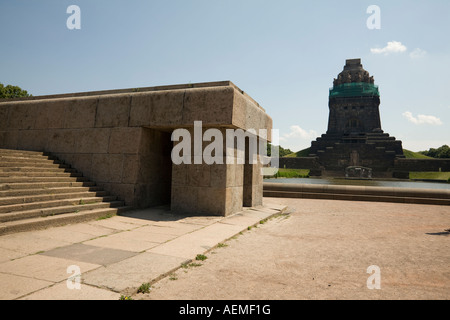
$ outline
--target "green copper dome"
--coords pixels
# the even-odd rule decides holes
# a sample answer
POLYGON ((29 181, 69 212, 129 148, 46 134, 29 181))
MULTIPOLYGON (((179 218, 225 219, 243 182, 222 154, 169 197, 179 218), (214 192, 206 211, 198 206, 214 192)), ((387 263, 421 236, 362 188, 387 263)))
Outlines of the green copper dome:
POLYGON ((371 83, 359 82, 355 82, 353 83, 344 83, 330 88, 329 98, 339 97, 348 97, 371 96, 380 96, 378 86, 371 83))
POLYGON ((347 60, 343 70, 333 82, 333 86, 330 90, 330 98, 339 97, 349 97, 372 96, 380 96, 378 86, 374 85, 374 81, 373 76, 370 76, 368 72, 362 68, 361 59, 351 59, 347 60))

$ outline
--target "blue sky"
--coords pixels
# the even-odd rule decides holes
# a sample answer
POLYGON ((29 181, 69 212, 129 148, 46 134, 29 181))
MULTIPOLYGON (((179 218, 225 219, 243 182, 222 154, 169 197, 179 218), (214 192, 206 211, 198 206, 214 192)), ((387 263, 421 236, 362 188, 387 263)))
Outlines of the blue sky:
POLYGON ((310 146, 310 141, 326 132, 328 117, 328 89, 348 58, 361 58, 364 68, 372 74, 380 88, 382 129, 403 142, 405 148, 417 151, 450 143, 450 2, 446 0, 422 1, 381 1, 347 0, 343 1, 187 0, 39 0, 0 0, 0 25, 3 35, 0 45, 0 83, 17 85, 35 95, 140 87, 172 84, 230 80, 260 103, 273 119, 274 128, 279 129, 282 146, 296 151, 310 146), (69 30, 65 24, 69 16, 65 11, 70 4, 81 8, 81 30, 69 30), (370 16, 366 11, 370 4, 381 8, 381 30, 370 30, 365 23, 370 16))

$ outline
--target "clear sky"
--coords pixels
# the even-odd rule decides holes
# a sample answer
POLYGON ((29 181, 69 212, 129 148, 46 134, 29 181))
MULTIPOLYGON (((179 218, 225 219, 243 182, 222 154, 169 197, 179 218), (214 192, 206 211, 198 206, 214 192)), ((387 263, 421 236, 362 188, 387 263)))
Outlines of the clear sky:
POLYGON ((382 130, 403 141, 404 148, 417 151, 450 143, 450 0, 417 1, 351 0, 334 1, 198 0, 0 0, 0 27, 2 34, 0 45, 0 83, 17 85, 35 95, 129 88, 174 84, 230 80, 261 104, 272 118, 275 129, 279 129, 282 146, 296 151, 310 146, 310 141, 326 132, 328 117, 328 91, 335 77, 342 71, 346 59, 361 58, 364 68, 371 73, 380 89, 382 130), (77 5, 81 10, 81 29, 69 29, 65 23, 71 15, 65 12, 70 5, 77 5), (371 5, 377 5, 381 10, 380 29, 369 29, 366 22, 371 15, 366 9, 371 5))

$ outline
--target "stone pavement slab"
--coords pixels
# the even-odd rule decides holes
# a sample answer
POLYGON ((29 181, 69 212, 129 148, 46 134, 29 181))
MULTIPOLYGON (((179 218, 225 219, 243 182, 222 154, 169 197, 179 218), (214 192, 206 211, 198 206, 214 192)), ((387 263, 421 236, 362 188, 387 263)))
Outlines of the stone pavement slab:
MULTIPOLYGON (((112 264, 131 257, 137 254, 136 252, 100 247, 79 243, 68 246, 58 248, 42 253, 42 255, 66 259, 70 259, 75 261, 84 262, 100 265, 104 266, 112 264)), ((98 238, 101 239, 107 239, 105 238, 98 238)))
POLYGON ((57 240, 48 238, 41 235, 37 235, 33 233, 29 232, 24 232, 22 233, 13 234, 5 235, 0 237, 0 248, 14 251, 19 253, 23 256, 36 253, 42 251, 49 250, 54 248, 71 244, 70 242, 62 240, 57 240))
POLYGON ((9 300, 16 299, 27 294, 38 290, 43 289, 53 284, 53 282, 31 278, 27 276, 22 276, 4 273, 0 273, 0 300, 9 300))
POLYGON ((194 259, 197 254, 201 254, 211 249, 219 243, 228 239, 235 235, 244 229, 242 226, 221 223, 217 223, 184 235, 177 238, 171 241, 146 251, 148 252, 184 258, 185 259, 194 259))
POLYGON ((24 254, 19 252, 2 248, 0 248, 0 263, 12 260, 24 256, 24 254))
POLYGON ((201 217, 193 216, 195 217, 190 216, 180 220, 178 221, 180 222, 199 225, 207 226, 220 221, 224 218, 222 217, 201 217))
POLYGON ((141 252, 158 245, 158 242, 147 241, 145 235, 141 233, 138 233, 131 231, 118 233, 107 237, 102 237, 92 240, 84 242, 84 244, 94 246, 114 249, 131 251, 136 253, 141 252))
POLYGON ((124 233, 124 234, 128 238, 137 241, 142 241, 160 244, 168 241, 173 239, 177 237, 177 235, 167 234, 154 232, 154 228, 151 228, 151 226, 146 226, 141 228, 140 228, 124 233))
POLYGON ((62 282, 38 291, 22 298, 19 300, 119 300, 121 295, 119 293, 108 290, 98 288, 85 284, 81 284, 80 289, 68 289, 66 282, 62 282))
POLYGON ((76 243, 102 236, 105 236, 117 232, 117 230, 87 223, 83 224, 75 224, 58 227, 32 232, 34 234, 41 237, 73 243, 76 243))
POLYGON ((53 284, 53 282, 43 280, 35 279, 28 277, 20 276, 12 274, 0 273, 0 281, 1 285, 0 296, 0 300, 11 300, 16 299, 31 292, 33 292, 47 287, 53 284))
POLYGON ((111 229, 115 231, 122 231, 131 230, 133 229, 141 226, 141 224, 135 223, 134 219, 130 221, 126 222, 128 221, 121 219, 113 219, 109 218, 111 219, 106 219, 90 222, 88 222, 88 224, 94 226, 98 226, 111 229))
MULTIPOLYGON (((39 238, 44 239, 48 239, 54 242, 54 243, 59 242, 61 245, 77 243, 88 240, 101 235, 106 235, 110 233, 106 232, 99 235, 92 235, 94 234, 80 232, 71 228, 74 226, 66 226, 49 229, 36 231, 32 232, 31 234, 39 238)), ((108 230, 107 228, 103 230, 108 230)))
POLYGON ((144 283, 152 282, 153 280, 170 273, 181 266, 186 260, 182 258, 151 253, 142 253, 131 258, 124 260, 112 265, 98 269, 92 272, 88 272, 82 276, 84 283, 108 289, 117 292, 122 292, 128 289, 134 290, 144 283))
MULTIPOLYGON (((115 222, 121 222, 126 224, 133 224, 137 226, 143 226, 151 224, 153 222, 148 217, 144 218, 144 216, 140 217, 128 216, 115 216, 114 218, 115 222)), ((95 222, 90 223, 93 224, 100 224, 102 223, 95 222)), ((108 227, 108 224, 106 224, 105 227, 108 227)), ((115 225, 111 225, 112 228, 115 225)), ((128 212, 126 212, 130 214, 132 213, 128 212)))
POLYGON ((172 213, 166 208, 155 208, 132 211, 106 219, 73 224, 41 230, 0 236, 0 299, 60 299, 75 300, 104 299, 118 299, 121 294, 134 293, 141 284, 155 282, 191 261, 199 254, 203 254, 242 231, 273 215, 283 211, 285 207, 275 202, 262 207, 245 209, 240 213, 227 217, 209 217, 180 215, 172 213), (72 265, 77 266, 81 273, 81 290, 69 290, 66 281, 74 274, 68 273, 67 268, 72 265))
POLYGON ((0 266, 0 273, 8 274, 27 277, 48 281, 55 282, 55 283, 66 279, 72 274, 68 274, 67 270, 69 266, 76 265, 84 272, 95 269, 100 267, 100 265, 65 259, 41 255, 37 254, 2 263, 0 266))
POLYGON ((203 228, 203 225, 195 224, 191 224, 182 222, 174 221, 168 221, 166 222, 157 222, 150 224, 152 225, 141 227, 143 228, 136 229, 136 231, 142 231, 147 229, 152 232, 159 233, 164 232, 164 234, 178 236, 195 231, 196 230, 203 228))
POLYGON ((202 227, 184 224, 179 222, 178 226, 158 226, 150 225, 141 227, 130 232, 130 233, 134 233, 139 234, 141 233, 145 235, 147 240, 156 242, 161 243, 171 240, 179 236, 193 231, 201 228, 202 227))

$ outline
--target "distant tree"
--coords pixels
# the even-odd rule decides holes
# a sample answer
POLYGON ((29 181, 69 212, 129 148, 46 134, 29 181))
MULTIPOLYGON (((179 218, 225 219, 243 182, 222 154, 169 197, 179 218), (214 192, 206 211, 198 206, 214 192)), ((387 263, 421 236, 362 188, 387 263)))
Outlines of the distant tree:
POLYGON ((427 151, 422 151, 419 153, 421 153, 427 156, 435 158, 450 158, 450 148, 448 145, 444 145, 436 149, 435 148, 431 148, 427 151))
POLYGON ((27 91, 20 88, 21 87, 9 85, 5 86, 1 83, 0 84, 0 99, 5 99, 3 98, 9 99, 23 97, 27 97, 31 96, 27 91))
MULTIPOLYGON (((283 157, 289 154, 293 153, 294 152, 289 149, 286 149, 280 146, 278 146, 279 148, 279 157, 283 157)), ((270 156, 271 156, 271 145, 269 142, 267 145, 267 155, 270 156)))

